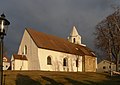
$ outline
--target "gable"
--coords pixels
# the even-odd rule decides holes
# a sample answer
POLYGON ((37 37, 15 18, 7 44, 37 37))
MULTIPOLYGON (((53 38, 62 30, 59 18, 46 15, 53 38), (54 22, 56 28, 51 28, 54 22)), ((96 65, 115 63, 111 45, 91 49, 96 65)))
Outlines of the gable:
POLYGON ((35 43, 38 48, 42 48, 56 51, 68 53, 82 56, 87 55, 94 56, 91 52, 87 47, 75 44, 72 43, 67 40, 66 40, 62 38, 61 38, 51 35, 36 31, 32 29, 26 29, 29 34, 35 43))

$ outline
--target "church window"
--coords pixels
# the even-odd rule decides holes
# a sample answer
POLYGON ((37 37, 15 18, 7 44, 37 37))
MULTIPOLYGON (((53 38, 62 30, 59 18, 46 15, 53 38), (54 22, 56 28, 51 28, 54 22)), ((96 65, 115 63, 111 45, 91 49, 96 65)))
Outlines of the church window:
POLYGON ((63 66, 67 66, 67 58, 64 58, 63 61, 63 66))
POLYGON ((27 46, 25 44, 24 51, 25 56, 27 53, 27 46))
POLYGON ((76 42, 74 37, 73 39, 73 43, 75 43, 76 42))
POLYGON ((51 57, 49 55, 47 58, 47 65, 52 65, 51 61, 51 57))
POLYGON ((76 67, 78 67, 78 58, 76 61, 76 67))

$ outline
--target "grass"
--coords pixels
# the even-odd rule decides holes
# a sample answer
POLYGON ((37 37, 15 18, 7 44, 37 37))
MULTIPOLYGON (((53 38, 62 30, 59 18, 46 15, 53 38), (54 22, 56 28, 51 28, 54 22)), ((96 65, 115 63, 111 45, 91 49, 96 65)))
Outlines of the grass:
POLYGON ((88 72, 90 73, 78 72, 79 73, 71 72, 52 72, 36 71, 4 71, 4 80, 3 85, 120 85, 120 76, 114 76, 110 77, 108 74, 102 73, 96 73, 88 72))

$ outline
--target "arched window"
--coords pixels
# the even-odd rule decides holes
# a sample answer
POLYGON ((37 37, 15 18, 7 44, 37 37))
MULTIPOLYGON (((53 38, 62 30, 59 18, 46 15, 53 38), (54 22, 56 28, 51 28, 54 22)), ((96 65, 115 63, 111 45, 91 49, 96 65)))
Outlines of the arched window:
POLYGON ((25 44, 24 51, 25 56, 27 53, 27 46, 25 44))
POLYGON ((67 66, 67 58, 64 58, 63 61, 63 66, 67 66))
POLYGON ((49 55, 47 58, 47 65, 52 65, 51 61, 51 57, 49 55))
POLYGON ((78 58, 76 61, 76 67, 78 67, 78 58))
POLYGON ((74 37, 73 39, 73 43, 77 42, 76 41, 74 37))

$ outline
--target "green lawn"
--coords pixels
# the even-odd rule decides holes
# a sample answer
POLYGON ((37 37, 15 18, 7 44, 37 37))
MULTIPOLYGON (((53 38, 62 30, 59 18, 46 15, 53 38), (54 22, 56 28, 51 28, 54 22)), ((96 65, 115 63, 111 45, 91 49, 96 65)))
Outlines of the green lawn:
POLYGON ((108 74, 102 73, 88 73, 80 72, 76 73, 72 72, 52 72, 36 71, 4 71, 5 76, 4 77, 4 84, 2 85, 120 85, 120 76, 114 76, 110 77, 108 74))

